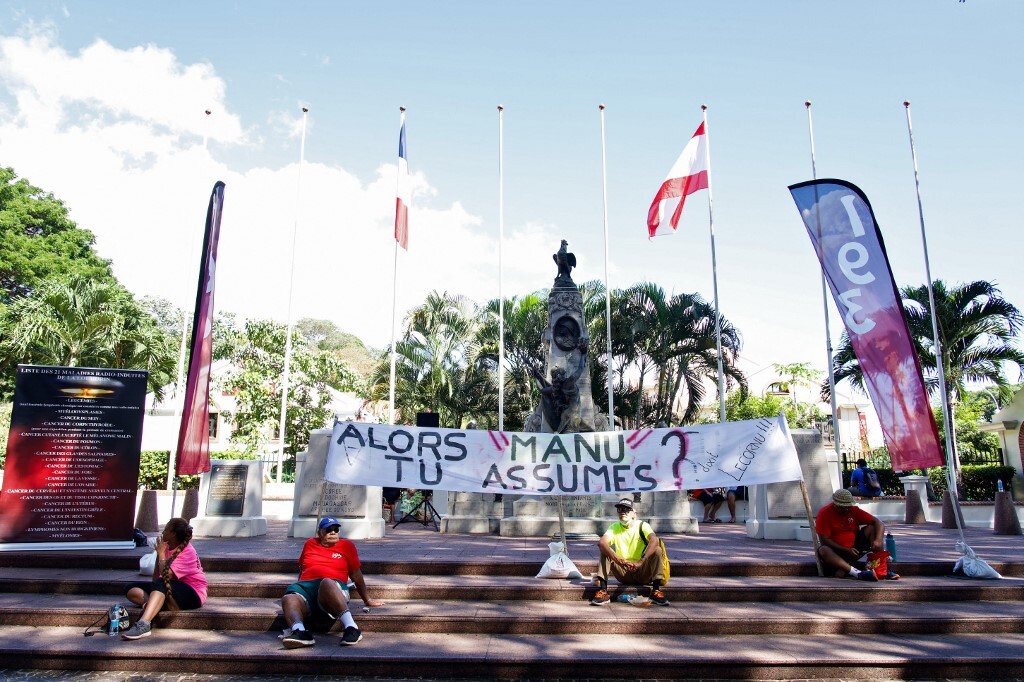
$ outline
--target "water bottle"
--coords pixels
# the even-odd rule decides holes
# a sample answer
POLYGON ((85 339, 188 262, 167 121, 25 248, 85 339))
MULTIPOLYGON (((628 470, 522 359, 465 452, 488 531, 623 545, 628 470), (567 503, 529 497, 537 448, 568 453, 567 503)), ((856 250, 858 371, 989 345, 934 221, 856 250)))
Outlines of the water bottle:
POLYGON ((887 532, 885 539, 885 549, 889 554, 892 561, 897 561, 897 555, 896 542, 891 532, 887 532))
POLYGON ((998 479, 997 484, 997 491, 1000 493, 1004 492, 1004 485, 1002 479, 998 479))
POLYGON ((629 603, 629 595, 625 593, 622 594, 621 594, 617 597, 617 601, 624 603, 629 603))
POLYGON ((118 612, 118 606, 114 605, 108 611, 108 636, 113 637, 117 637, 119 633, 119 626, 120 620, 118 612))

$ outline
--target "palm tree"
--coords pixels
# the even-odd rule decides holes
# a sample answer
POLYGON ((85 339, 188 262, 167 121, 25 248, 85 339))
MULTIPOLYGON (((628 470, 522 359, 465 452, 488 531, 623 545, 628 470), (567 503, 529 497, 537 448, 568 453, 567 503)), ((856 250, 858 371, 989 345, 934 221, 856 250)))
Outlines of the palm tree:
MULTIPOLYGON (((539 396, 530 369, 535 366, 542 366, 545 360, 541 351, 541 339, 547 324, 547 291, 540 291, 520 297, 514 296, 504 301, 504 360, 506 368, 505 379, 505 427, 511 430, 521 429, 539 396)), ((471 364, 479 363, 494 375, 495 391, 493 398, 495 415, 497 411, 497 367, 499 347, 498 299, 489 302, 481 312, 475 343, 478 355, 471 359, 471 364)), ((481 406, 480 413, 485 415, 487 411, 481 406)))
POLYGON ((155 320, 141 309, 129 292, 117 284, 99 281, 83 275, 72 275, 66 278, 46 280, 28 296, 18 300, 6 310, 0 324, 5 336, 0 342, 0 351, 11 365, 23 362, 64 366, 91 366, 148 370, 148 388, 160 397, 162 387, 169 383, 175 363, 174 341, 158 329, 155 320))
MULTIPOLYGON (((991 282, 980 280, 947 287, 943 280, 936 280, 933 285, 939 331, 944 353, 944 369, 950 414, 946 416, 945 424, 954 424, 954 406, 967 391, 968 383, 993 382, 1001 396, 1008 397, 1012 389, 1003 372, 1004 363, 1011 362, 1017 364, 1019 375, 1024 369, 1024 353, 1014 345, 1014 340, 1024 326, 1024 317, 1018 309, 1003 298, 998 288, 991 282)), ((903 309, 929 392, 935 394, 938 390, 938 376, 927 286, 908 286, 901 289, 903 309)), ((835 382, 847 379, 854 388, 866 394, 863 373, 853 350, 848 335, 844 333, 834 360, 835 382)), ((828 398, 828 385, 822 384, 822 396, 828 398)), ((955 462, 956 442, 954 437, 954 455, 951 459, 955 462)))
MULTIPOLYGON (((429 293, 424 303, 411 311, 406 319, 404 336, 396 344, 396 405, 406 417, 412 413, 429 410, 437 412, 442 424, 457 429, 472 411, 471 394, 465 391, 465 386, 479 381, 479 377, 468 377, 466 372, 473 374, 477 369, 470 366, 467 359, 478 355, 473 345, 477 322, 474 306, 465 296, 434 292, 429 293)), ((388 400, 390 377, 390 347, 382 355, 373 374, 370 392, 373 399, 388 400)))
MULTIPOLYGON (((613 354, 620 358, 619 377, 619 393, 633 410, 631 415, 634 428, 679 420, 687 424, 696 420, 706 395, 705 380, 717 381, 717 350, 714 308, 706 303, 698 294, 683 294, 667 297, 663 289, 651 283, 639 283, 617 296, 616 314, 613 318, 613 354), (648 400, 644 385, 649 378, 655 382, 654 398, 648 400), (624 378, 631 375, 638 376, 637 386, 624 386, 624 378), (683 404, 681 415, 674 412, 677 401, 683 404)), ((736 367, 736 358, 742 343, 738 331, 724 316, 720 316, 723 362, 723 369, 729 384, 736 381, 744 393, 747 388, 746 377, 736 367)))

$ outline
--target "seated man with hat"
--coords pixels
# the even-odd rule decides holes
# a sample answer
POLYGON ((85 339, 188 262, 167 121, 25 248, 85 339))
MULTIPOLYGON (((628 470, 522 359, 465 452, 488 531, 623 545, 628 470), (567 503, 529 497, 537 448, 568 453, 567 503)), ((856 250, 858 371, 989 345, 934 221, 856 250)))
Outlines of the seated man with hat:
MULTIPOLYGON (((833 494, 831 503, 823 507, 816 516, 815 527, 820 543, 818 554, 826 569, 831 569, 835 577, 849 577, 867 581, 878 581, 875 570, 862 570, 853 565, 867 553, 883 551, 885 527, 881 520, 856 506, 851 491, 841 488, 833 494)), ((887 579, 898 579, 898 575, 890 571, 887 579)))
POLYGON ((352 542, 340 537, 340 524, 334 517, 326 516, 319 521, 317 535, 304 543, 299 559, 300 569, 298 581, 288 586, 282 599, 282 610, 290 631, 282 640, 286 648, 308 647, 315 644, 312 634, 305 627, 305 619, 312 615, 325 614, 332 619, 340 619, 344 627, 340 645, 354 645, 363 638, 349 610, 348 583, 351 579, 364 603, 366 612, 373 606, 382 606, 383 602, 369 599, 356 547, 352 542))
POLYGON ((666 606, 670 604, 660 588, 669 578, 663 574, 663 568, 661 544, 650 525, 644 521, 639 521, 631 498, 622 498, 614 505, 620 520, 611 525, 599 541, 600 558, 598 576, 601 586, 590 603, 597 605, 607 603, 610 599, 607 584, 609 574, 613 575, 621 585, 651 585, 650 599, 656 604, 666 606))

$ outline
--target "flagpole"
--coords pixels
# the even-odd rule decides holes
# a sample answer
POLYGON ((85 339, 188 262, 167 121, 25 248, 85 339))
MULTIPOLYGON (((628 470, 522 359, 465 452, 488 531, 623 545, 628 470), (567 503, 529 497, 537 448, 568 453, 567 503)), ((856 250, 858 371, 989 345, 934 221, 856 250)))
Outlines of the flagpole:
MULTIPOLYGON (((179 397, 184 401, 183 388, 184 370, 187 347, 188 317, 187 308, 182 308, 182 328, 174 393, 175 411, 175 416, 179 418, 183 413, 183 406, 177 402, 179 397)), ((178 456, 177 445, 171 449, 169 459, 166 489, 172 491, 171 516, 173 517, 174 506, 177 488, 174 484, 176 465, 178 456)), ((190 240, 189 252, 187 263, 192 263, 195 249, 194 232, 190 240)), ((208 126, 204 126, 203 151, 207 151, 208 133, 208 126)), ((207 118, 211 115, 211 110, 204 110, 207 118)))
POLYGON ((960 465, 953 438, 953 430, 955 426, 952 419, 947 395, 945 371, 945 352, 940 338, 930 265, 920 188, 917 158, 913 135, 909 101, 904 101, 914 172, 915 188, 918 207, 930 310, 941 401, 945 425, 945 436, 947 452, 947 482, 951 500, 954 507, 954 515, 961 539, 965 541, 960 519, 961 513, 956 483, 959 477, 960 465))
MULTIPOLYGON (((399 244, 398 235, 396 234, 394 249, 393 276, 393 293, 392 326, 390 363, 389 386, 389 423, 395 425, 395 399, 396 369, 397 299, 398 252, 399 244)), ((396 196, 401 196, 401 176, 402 170, 399 166, 396 176, 396 196)), ((405 107, 400 106, 400 131, 402 130, 405 120, 405 107)))
MULTIPOLYGON (((827 283, 823 266, 821 266, 821 274, 822 294, 826 340, 828 376, 830 391, 830 401, 832 413, 834 448, 836 455, 840 487, 843 483, 840 436, 834 371, 833 364, 833 348, 831 339, 827 283)), ((812 102, 805 101, 808 123, 812 169, 812 179, 817 180, 813 124, 811 110, 812 102)), ((819 233, 818 247, 820 264, 821 239, 819 233)), ((818 223, 819 232, 821 227, 819 218, 818 223)), ((818 211, 818 201, 815 205, 818 211)))
POLYGON ((504 431, 504 309, 503 286, 503 254, 504 220, 503 169, 503 105, 498 105, 498 220, 499 230, 498 255, 499 344, 498 365, 499 400, 498 415, 498 431, 504 431))
POLYGON ((606 156, 604 105, 599 105, 601 129, 602 172, 603 212, 604 238, 604 266, 606 297, 607 390, 608 394, 608 409, 609 431, 615 431, 614 417, 613 380, 614 372, 612 346, 610 287, 609 274, 609 239, 607 189, 606 156))
POLYGON ((301 178, 304 161, 304 150, 307 126, 308 107, 302 107, 303 114, 300 147, 300 159, 297 175, 296 198, 296 207, 293 228, 293 234, 287 315, 287 321, 281 409, 279 423, 279 442, 277 460, 276 481, 279 485, 282 481, 284 454, 286 438, 286 422, 287 404, 289 393, 290 369, 292 350, 292 333, 294 324, 292 315, 297 236, 299 225, 299 217, 301 209, 301 178))
POLYGON ((717 366, 718 374, 718 383, 720 410, 720 423, 726 423, 726 403, 721 334, 721 325, 720 320, 715 237, 713 222, 712 178, 710 156, 710 137, 707 119, 707 105, 701 105, 706 143, 706 165, 708 184, 709 227, 713 273, 713 287, 715 314, 716 339, 718 358, 717 366))

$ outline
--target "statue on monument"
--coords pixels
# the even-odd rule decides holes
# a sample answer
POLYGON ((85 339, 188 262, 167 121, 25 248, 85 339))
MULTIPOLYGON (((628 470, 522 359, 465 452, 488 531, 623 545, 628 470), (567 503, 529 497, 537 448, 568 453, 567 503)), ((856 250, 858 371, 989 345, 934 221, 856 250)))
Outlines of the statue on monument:
POLYGON ((554 284, 554 288, 575 287, 571 274, 572 268, 576 267, 576 259, 574 254, 567 251, 568 241, 563 239, 559 249, 552 257, 558 268, 558 272, 554 284))
POLYGON ((568 250, 568 242, 563 239, 557 252, 552 256, 558 271, 548 298, 548 323, 542 343, 546 359, 545 370, 531 365, 530 371, 540 390, 540 401, 526 421, 524 430, 528 432, 571 433, 600 431, 608 428, 606 416, 597 413, 591 394, 589 363, 589 339, 585 326, 582 297, 571 276, 571 271, 576 265, 576 256, 568 250))
POLYGON ((538 384, 541 395, 541 408, 549 424, 555 428, 555 433, 578 432, 593 431, 592 427, 580 419, 580 391, 577 383, 587 366, 588 343, 581 339, 578 344, 578 362, 574 370, 569 374, 561 367, 554 368, 551 372, 551 382, 546 381, 543 375, 535 366, 531 366, 531 372, 538 384))

